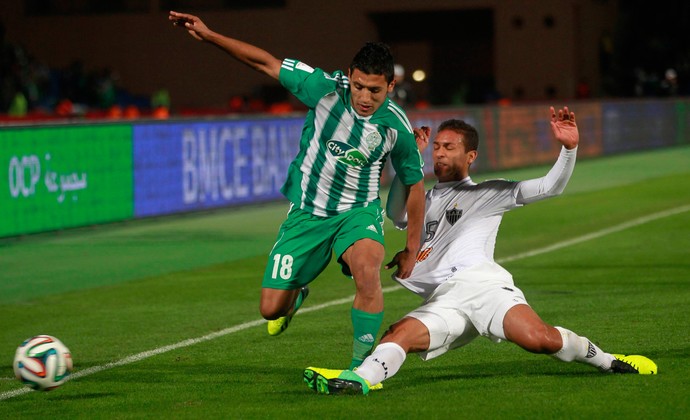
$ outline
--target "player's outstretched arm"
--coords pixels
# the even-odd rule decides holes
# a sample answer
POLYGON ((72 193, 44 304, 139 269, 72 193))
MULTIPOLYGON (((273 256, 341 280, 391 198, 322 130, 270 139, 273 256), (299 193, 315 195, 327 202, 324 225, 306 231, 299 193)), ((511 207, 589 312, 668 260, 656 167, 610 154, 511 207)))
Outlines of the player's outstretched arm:
POLYGON ((266 51, 255 46, 236 39, 230 38, 210 30, 201 19, 196 16, 188 14, 170 11, 169 15, 169 19, 174 25, 186 29, 189 34, 197 40, 211 43, 224 51, 234 58, 258 71, 267 75, 278 80, 281 65, 281 61, 266 51))
POLYGON ((575 113, 570 111, 567 106, 557 111, 556 113, 554 107, 550 107, 551 119, 551 126, 552 132, 557 140, 568 150, 574 149, 579 143, 579 133, 575 118, 575 113))
POLYGON ((527 204, 558 195, 563 192, 573 172, 576 159, 577 148, 579 141, 579 134, 575 119, 575 114, 565 107, 557 112, 550 106, 551 128, 554 136, 562 145, 561 152, 555 164, 544 177, 519 182, 516 198, 517 204, 527 204))

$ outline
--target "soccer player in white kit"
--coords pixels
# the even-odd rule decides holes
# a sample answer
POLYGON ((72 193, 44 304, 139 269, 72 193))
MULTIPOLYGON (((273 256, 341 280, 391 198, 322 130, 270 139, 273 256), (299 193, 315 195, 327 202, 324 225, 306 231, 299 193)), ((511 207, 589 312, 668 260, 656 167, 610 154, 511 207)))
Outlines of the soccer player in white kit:
MULTIPOLYGON (((589 364, 604 372, 654 374, 658 369, 652 360, 640 355, 625 356, 606 353, 589 340, 565 328, 552 326, 544 322, 528 304, 523 293, 514 283, 511 274, 493 260, 495 243, 502 214, 517 207, 561 194, 574 170, 579 136, 574 114, 566 107, 557 111, 551 106, 551 126, 554 137, 562 146, 557 162, 544 177, 519 182, 502 180, 493 180, 476 184, 469 177, 469 168, 477 157, 478 135, 475 128, 461 120, 449 120, 442 123, 433 142, 434 172, 439 182, 427 192, 423 242, 412 275, 406 279, 395 279, 402 285, 426 300, 422 305, 391 326, 371 355, 355 371, 317 368, 306 368, 303 379, 311 389, 324 394, 350 393, 363 394, 398 372, 408 353, 418 353, 424 361, 434 358, 452 349, 466 345, 480 335, 497 342, 504 340, 510 341, 530 352, 550 355, 565 362, 576 361, 589 364)), ((398 228, 406 228, 406 217, 403 201, 398 198, 402 184, 394 179, 387 207, 389 216, 398 228)), ((422 150, 429 144, 430 129, 415 129, 416 140, 422 150)), ((395 259, 385 268, 390 268, 398 264, 395 259)))

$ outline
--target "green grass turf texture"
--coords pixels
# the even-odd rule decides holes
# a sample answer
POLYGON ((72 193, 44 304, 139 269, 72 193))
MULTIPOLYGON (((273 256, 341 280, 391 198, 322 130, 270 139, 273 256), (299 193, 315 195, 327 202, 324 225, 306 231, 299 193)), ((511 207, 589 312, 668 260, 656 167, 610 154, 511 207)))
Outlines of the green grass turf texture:
MULTIPOLYGON (((315 395, 302 383, 301 374, 306 366, 343 367, 349 363, 351 348, 350 302, 313 310, 307 308, 352 296, 354 287, 333 262, 312 285, 312 293, 288 331, 279 337, 268 337, 263 323, 206 341, 76 378, 51 393, 31 392, 0 399, 0 418, 119 418, 357 418, 682 418, 690 408, 690 252, 690 211, 685 211, 551 252, 505 263, 533 307, 548 323, 564 326, 593 340, 608 352, 645 354, 659 364, 659 375, 604 375, 586 365, 560 362, 542 355, 529 354, 511 343, 494 344, 483 338, 427 363, 410 354, 398 375, 385 382, 384 389, 364 397, 315 395)), ((199 214, 146 220, 0 240, 0 396, 24 387, 13 377, 11 363, 17 345, 36 333, 58 336, 71 349, 77 372, 115 362, 133 355, 261 319, 258 312, 260 283, 267 255, 287 208, 285 202, 199 214)), ((690 147, 579 161, 567 191, 559 197, 509 212, 503 220, 496 251, 497 260, 607 228, 655 213, 690 205, 690 147)), ((417 306, 421 300, 405 289, 387 292, 384 328, 417 306)), ((495 175, 517 180, 544 175, 547 166, 473 177, 479 181, 495 175)), ((404 234, 387 226, 387 257, 403 245, 404 234)), ((385 270, 382 275, 384 287, 394 286, 385 270)))

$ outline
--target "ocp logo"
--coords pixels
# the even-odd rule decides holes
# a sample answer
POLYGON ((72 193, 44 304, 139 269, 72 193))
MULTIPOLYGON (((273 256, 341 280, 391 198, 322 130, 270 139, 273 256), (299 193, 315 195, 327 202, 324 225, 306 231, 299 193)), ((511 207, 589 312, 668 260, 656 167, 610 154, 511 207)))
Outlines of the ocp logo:
POLYGON ((327 143, 327 147, 331 154, 336 157, 338 161, 351 166, 364 166, 367 162, 366 157, 358 150, 346 143, 345 143, 332 140, 327 143))

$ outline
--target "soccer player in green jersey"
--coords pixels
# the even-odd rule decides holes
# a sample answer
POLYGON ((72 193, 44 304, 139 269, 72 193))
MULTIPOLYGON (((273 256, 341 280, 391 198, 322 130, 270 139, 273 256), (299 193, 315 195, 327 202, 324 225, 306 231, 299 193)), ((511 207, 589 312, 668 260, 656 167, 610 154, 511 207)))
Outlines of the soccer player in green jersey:
POLYGON ((350 368, 356 368, 371 351, 382 322, 384 305, 379 273, 384 259, 383 212, 379 199, 380 178, 386 159, 390 158, 397 175, 405 186, 406 209, 409 218, 406 248, 395 255, 396 277, 403 279, 410 276, 419 250, 424 210, 424 195, 422 163, 411 126, 404 112, 386 96, 394 87, 394 60, 387 46, 379 43, 367 43, 354 57, 347 73, 339 71, 330 74, 294 59, 279 60, 263 49, 212 31, 196 16, 171 11, 168 18, 196 39, 215 45, 237 60, 277 80, 308 107, 298 153, 289 168, 286 181, 281 191, 292 202, 287 218, 281 226, 276 243, 270 253, 262 284, 260 312, 268 322, 268 334, 277 335, 283 332, 308 293, 307 285, 325 269, 334 251, 344 273, 354 279, 356 292, 351 312, 353 328, 353 352, 350 368))

